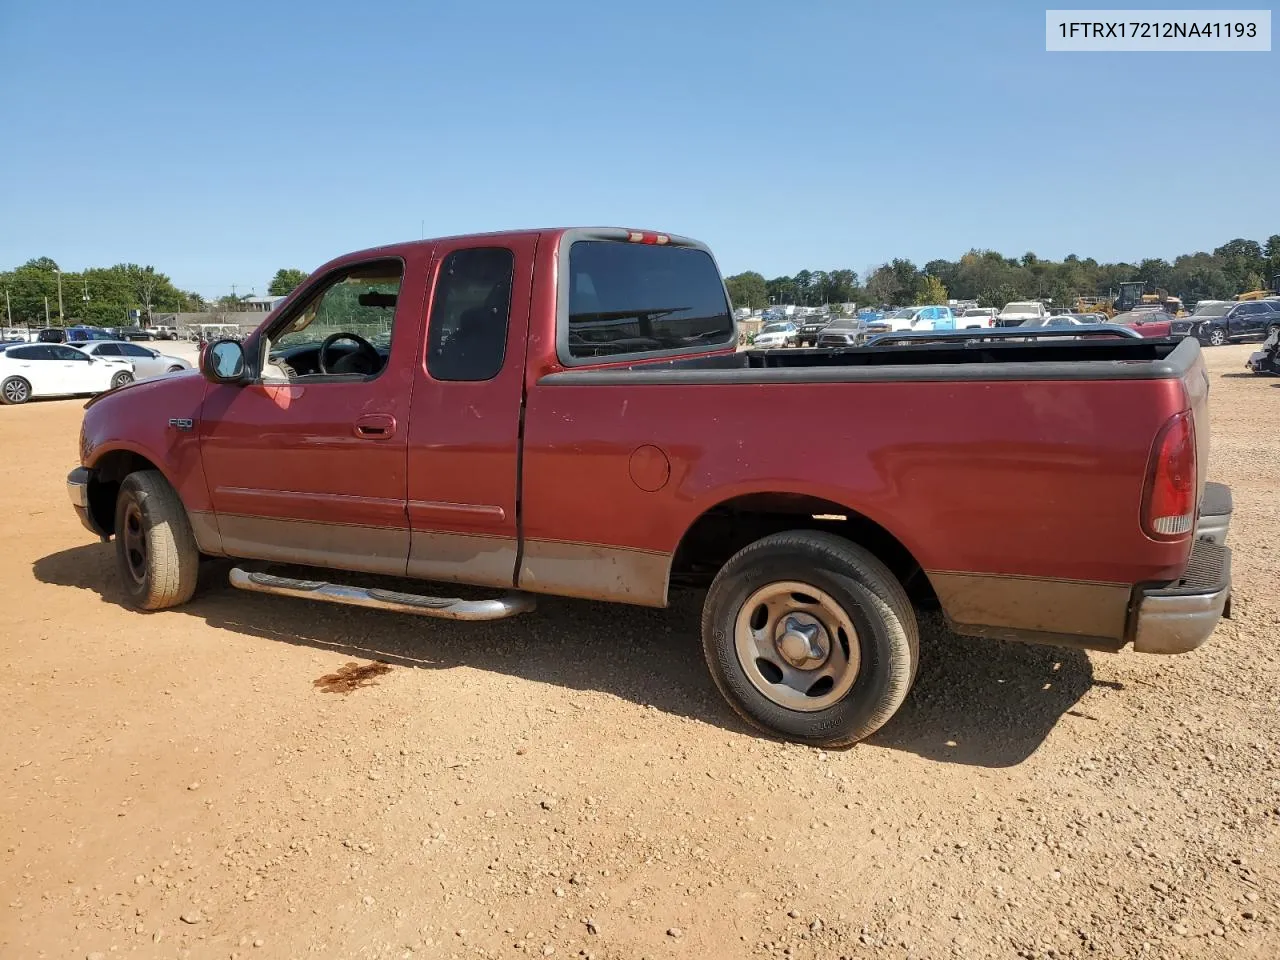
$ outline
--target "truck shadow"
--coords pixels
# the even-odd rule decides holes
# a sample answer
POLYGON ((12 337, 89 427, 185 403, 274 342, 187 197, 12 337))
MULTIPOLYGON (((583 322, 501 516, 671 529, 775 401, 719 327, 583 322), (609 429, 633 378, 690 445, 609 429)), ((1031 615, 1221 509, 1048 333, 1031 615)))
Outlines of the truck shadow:
MULTIPOLYGON (((679 590, 667 611, 543 596, 535 613, 506 621, 479 623, 440 621, 236 591, 225 583, 227 564, 217 562, 202 570, 202 588, 193 601, 173 612, 199 617, 212 627, 408 668, 443 670, 465 666, 578 690, 594 690, 747 735, 758 735, 739 720, 720 697, 705 668, 698 631, 701 594, 679 590)), ((1032 754, 1060 720, 1095 683, 1090 661, 1083 652, 960 637, 948 631, 936 614, 922 618, 922 657, 917 681, 903 708, 868 744, 906 751, 935 761, 998 768, 1016 765, 1032 754)), ((33 563, 34 576, 43 583, 92 590, 106 603, 122 604, 112 545, 94 543, 55 553, 33 563)), ((450 586, 449 595, 469 592, 450 586)))

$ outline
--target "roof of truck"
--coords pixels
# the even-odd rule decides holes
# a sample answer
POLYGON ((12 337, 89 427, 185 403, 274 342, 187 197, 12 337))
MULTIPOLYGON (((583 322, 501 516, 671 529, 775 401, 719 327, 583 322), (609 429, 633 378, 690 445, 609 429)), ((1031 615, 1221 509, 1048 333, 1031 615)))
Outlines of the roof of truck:
POLYGON ((457 234, 390 243, 345 253, 335 259, 366 256, 372 254, 391 254, 402 249, 434 245, 462 240, 481 239, 496 241, 512 241, 539 236, 559 237, 570 231, 602 235, 601 239, 632 240, 636 242, 646 242, 658 245, 703 246, 700 242, 691 238, 667 232, 630 227, 606 226, 560 226, 457 234))

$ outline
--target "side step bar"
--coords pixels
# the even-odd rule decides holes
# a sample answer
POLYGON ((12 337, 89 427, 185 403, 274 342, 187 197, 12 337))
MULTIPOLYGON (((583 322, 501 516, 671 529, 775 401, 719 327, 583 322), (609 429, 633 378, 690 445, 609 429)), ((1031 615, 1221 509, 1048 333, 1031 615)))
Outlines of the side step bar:
POLYGON ((249 572, 237 567, 230 571, 229 579, 232 586, 246 591, 264 593, 447 619, 473 621, 499 620, 535 609, 534 596, 512 591, 499 599, 473 600, 434 597, 373 588, 354 587, 320 581, 296 579, 259 572, 249 572))

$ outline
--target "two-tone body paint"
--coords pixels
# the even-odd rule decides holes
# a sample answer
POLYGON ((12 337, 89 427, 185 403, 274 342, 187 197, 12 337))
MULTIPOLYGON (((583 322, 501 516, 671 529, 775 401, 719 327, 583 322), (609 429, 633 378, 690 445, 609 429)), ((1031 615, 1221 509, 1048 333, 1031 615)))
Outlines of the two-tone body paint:
MULTIPOLYGON (((130 388, 86 414, 87 467, 112 448, 127 446, 163 468, 193 514, 208 513, 208 552, 524 589, 651 605, 665 605, 672 558, 685 532, 709 509, 746 493, 802 494, 873 520, 899 540, 921 564, 953 622, 965 626, 1098 637, 1121 636, 1133 585, 1175 578, 1186 564, 1190 541, 1158 542, 1144 536, 1138 518, 1152 440, 1169 416, 1203 400, 1178 379, 1068 381, 966 380, 775 383, 556 383, 566 366, 557 348, 558 295, 566 233, 554 230, 439 239, 357 252, 326 264, 272 316, 280 317, 338 268, 396 256, 406 264, 388 367, 368 382, 216 385, 185 375, 130 388), (462 246, 504 246, 516 255, 505 365, 495 379, 479 382, 435 382, 425 364, 427 326, 440 259, 462 246), (395 422, 391 435, 372 439, 356 434, 357 420, 368 415, 395 422), (171 417, 193 417, 198 428, 178 438, 166 422, 171 417), (827 411, 827 416, 791 417, 792 409, 827 411)), ((634 365, 635 360, 590 364, 592 371, 634 365)))

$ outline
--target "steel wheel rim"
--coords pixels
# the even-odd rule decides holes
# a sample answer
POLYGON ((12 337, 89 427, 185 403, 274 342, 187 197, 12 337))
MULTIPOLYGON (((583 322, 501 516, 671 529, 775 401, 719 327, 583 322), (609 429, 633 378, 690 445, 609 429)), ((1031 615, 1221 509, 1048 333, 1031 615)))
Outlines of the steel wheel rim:
POLYGON ((147 546, 141 511, 136 502, 130 502, 125 510, 123 530, 121 532, 125 561, 131 576, 136 583, 143 584, 146 578, 147 546))
POLYGON ((734 624, 735 653, 749 682, 765 697, 778 706, 801 712, 818 712, 839 702, 851 689, 859 674, 860 656, 857 633, 848 614, 829 594, 809 584, 793 581, 778 581, 756 589, 742 605, 734 624))
POLYGON ((19 380, 14 380, 4 384, 4 395, 7 400, 14 403, 22 403, 28 398, 28 389, 25 383, 19 380))

